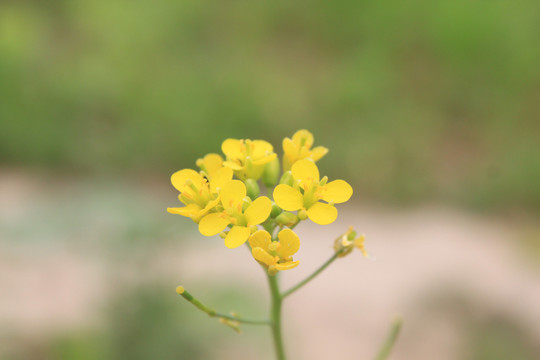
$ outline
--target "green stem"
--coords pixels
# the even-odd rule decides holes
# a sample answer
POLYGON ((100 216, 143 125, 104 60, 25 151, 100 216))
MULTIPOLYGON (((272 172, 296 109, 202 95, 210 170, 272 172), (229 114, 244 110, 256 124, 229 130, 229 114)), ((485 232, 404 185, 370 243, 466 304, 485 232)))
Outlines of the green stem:
POLYGON ((290 295, 305 285, 314 278, 333 262, 333 261, 337 259, 339 253, 334 253, 328 260, 310 275, 302 281, 288 290, 286 291, 282 294, 282 298, 284 298, 290 295))
POLYGON ((281 326, 281 310, 282 302, 283 298, 279 291, 278 278, 277 274, 273 276, 267 275, 270 288, 271 296, 272 300, 270 316, 271 320, 271 325, 276 355, 278 360, 286 360, 285 355, 282 337, 281 326))
POLYGON ((376 360, 386 360, 390 353, 396 341, 401 329, 402 323, 402 319, 398 317, 394 321, 390 331, 385 342, 379 351, 378 356, 377 354, 376 360))
POLYGON ((177 289, 177 293, 196 307, 207 314, 211 317, 224 318, 230 320, 236 321, 242 323, 252 325, 271 325, 272 323, 268 320, 253 320, 245 319, 238 317, 224 314, 216 312, 215 309, 208 307, 192 296, 192 294, 185 290, 183 287, 179 286, 177 289))

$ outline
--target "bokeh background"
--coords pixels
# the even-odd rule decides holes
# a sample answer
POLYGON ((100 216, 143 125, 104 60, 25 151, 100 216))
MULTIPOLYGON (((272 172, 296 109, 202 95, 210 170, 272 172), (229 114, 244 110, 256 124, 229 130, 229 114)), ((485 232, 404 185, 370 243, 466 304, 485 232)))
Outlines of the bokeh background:
POLYGON ((406 324, 392 359, 539 359, 540 353, 540 4, 537 0, 503 1, 398 1, 226 2, 93 0, 9 1, 0 2, 0 345, 0 360, 106 359, 272 359, 268 330, 246 327, 240 336, 175 297, 174 288, 181 283, 208 304, 254 317, 266 316, 266 281, 246 252, 224 249, 219 238, 203 238, 189 220, 165 213, 165 207, 176 205, 176 192, 169 184, 170 174, 209 152, 218 152, 224 138, 266 138, 281 154, 281 139, 304 127, 313 132, 317 143, 331 149, 319 164, 323 173, 350 181, 356 191, 350 204, 340 207, 340 221, 325 227, 305 223, 297 228, 302 239, 301 266, 283 278, 285 285, 295 284, 331 254, 331 241, 351 224, 368 235, 367 248, 378 260, 371 261, 355 254, 340 261, 285 304, 286 341, 292 359, 372 359, 395 313, 403 316, 406 324))

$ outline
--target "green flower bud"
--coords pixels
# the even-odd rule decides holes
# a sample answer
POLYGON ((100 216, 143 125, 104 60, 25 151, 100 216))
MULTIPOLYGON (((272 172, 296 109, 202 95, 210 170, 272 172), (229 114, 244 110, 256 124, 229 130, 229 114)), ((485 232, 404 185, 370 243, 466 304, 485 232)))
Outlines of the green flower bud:
POLYGON ((276 185, 279 178, 280 172, 280 166, 279 159, 276 157, 273 161, 269 162, 265 167, 262 176, 262 180, 264 185, 269 188, 273 187, 276 185))
POLYGON ((277 215, 276 220, 277 224, 287 226, 289 227, 294 225, 298 222, 298 218, 295 214, 288 212, 283 212, 278 216, 277 215))
POLYGON ((257 181, 253 179, 250 178, 245 180, 246 189, 247 191, 247 195, 253 200, 255 200, 260 194, 260 189, 257 181))
POLYGON ((298 218, 301 220, 306 220, 308 217, 307 211, 304 209, 300 209, 302 210, 298 211, 298 218))
POLYGON ((277 217, 280 213, 281 215, 282 209, 274 202, 272 202, 272 208, 270 216, 273 218, 277 217))
POLYGON ((292 186, 294 182, 294 177, 293 179, 291 171, 288 171, 284 172, 280 180, 280 184, 285 184, 291 186, 292 186))
MULTIPOLYGON (((251 198, 247 196, 243 198, 242 205, 242 211, 245 211, 247 208, 252 202, 251 198)), ((233 213, 232 209, 228 208, 227 211, 231 216, 233 213)))

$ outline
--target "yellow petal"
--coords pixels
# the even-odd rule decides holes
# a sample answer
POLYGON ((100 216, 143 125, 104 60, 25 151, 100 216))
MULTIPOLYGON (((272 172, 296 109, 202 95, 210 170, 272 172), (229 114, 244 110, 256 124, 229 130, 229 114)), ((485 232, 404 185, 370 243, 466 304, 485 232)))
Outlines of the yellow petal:
POLYGON ((251 155, 254 160, 264 157, 273 153, 273 147, 269 142, 262 140, 255 140, 250 142, 250 146, 252 146, 252 148, 251 155))
POLYGON ((190 180, 197 185, 203 182, 204 180, 200 174, 194 170, 190 169, 184 169, 174 173, 171 177, 171 183, 177 190, 181 192, 185 191, 186 187, 186 180, 190 180))
POLYGON ((292 166, 291 172, 295 180, 300 180, 304 183, 309 184, 313 181, 319 182, 319 172, 317 167, 313 161, 309 159, 305 159, 295 162, 292 166))
POLYGON ((220 155, 213 153, 211 153, 206 155, 203 159, 203 164, 206 170, 207 173, 211 178, 215 172, 222 168, 223 160, 223 159, 220 155))
POLYGON ((220 193, 222 201, 224 208, 230 208, 241 203, 246 195, 246 188, 244 183, 239 180, 232 180, 223 185, 222 189, 220 193))
POLYGON ((299 145, 299 146, 303 145, 309 148, 312 146, 314 139, 312 134, 308 131, 304 129, 300 129, 302 130, 299 130, 294 134, 292 138, 293 142, 299 145))
POLYGON ((243 151, 243 141, 236 139, 226 139, 222 144, 222 152, 229 158, 236 159, 245 157, 244 156, 242 149, 243 151))
POLYGON ((229 248, 235 248, 240 246, 245 243, 249 236, 251 232, 249 228, 241 226, 233 226, 227 235, 224 241, 226 246, 229 248))
POLYGON ((275 258, 268 253, 260 247, 257 247, 252 249, 252 255, 256 260, 265 264, 268 266, 273 265, 275 262, 275 258))
POLYGON ((279 241, 280 245, 278 252, 279 257, 283 259, 287 258, 294 255, 299 249, 300 245, 300 241, 298 235, 289 229, 282 229, 278 234, 279 241))
POLYGON ((257 166, 260 165, 264 165, 274 160, 277 156, 277 154, 273 153, 272 153, 265 156, 258 158, 259 159, 255 158, 252 160, 252 164, 257 166))
POLYGON ((353 191, 352 187, 348 183, 343 180, 336 180, 326 184, 323 188, 322 197, 323 200, 328 202, 341 203, 348 201, 352 195, 353 191))
POLYGON ((298 149, 294 142, 289 138, 284 138, 282 143, 285 156, 287 156, 289 160, 296 157, 298 152, 298 149))
POLYGON ((219 188, 219 190, 223 188, 223 187, 228 181, 232 180, 233 174, 233 170, 228 167, 222 167, 215 172, 210 182, 210 186, 211 190, 213 193, 217 193, 219 188))
POLYGON ((257 225, 263 222, 267 219, 270 214, 272 206, 271 200, 265 196, 261 196, 253 201, 247 208, 244 213, 248 224, 248 226, 257 225))
POLYGON ((319 160, 328 153, 328 149, 327 148, 322 146, 318 146, 313 149, 310 156, 315 162, 319 160))
POLYGON ((308 217, 314 222, 321 225, 326 225, 331 223, 335 221, 337 217, 337 210, 334 206, 319 202, 311 206, 307 211, 308 217))
POLYGON ((217 234, 224 230, 230 222, 220 213, 212 213, 205 216, 200 220, 199 225, 199 230, 202 235, 208 236, 212 236, 217 234))
POLYGON ((188 217, 194 216, 196 214, 201 210, 200 206, 196 204, 190 204, 186 206, 178 208, 179 207, 171 208, 167 208, 168 213, 177 214, 188 217))
POLYGON ((264 230, 258 230, 250 236, 249 241, 249 243, 252 249, 256 248, 260 248, 264 250, 268 250, 268 244, 270 244, 271 239, 271 235, 266 231, 264 230))
POLYGON ((209 211, 211 210, 218 205, 220 201, 220 197, 218 196, 217 198, 208 202, 204 208, 205 209, 201 209, 201 210, 198 214, 198 216, 201 216, 205 214, 209 211))
POLYGON ((278 206, 287 211, 295 211, 303 207, 303 196, 300 191, 288 185, 284 184, 280 184, 274 189, 273 196, 274 200, 278 206))
POLYGON ((275 265, 277 270, 281 271, 288 270, 294 268, 299 265, 299 261, 290 261, 285 263, 277 264, 275 265))
POLYGON ((223 164, 223 165, 236 171, 244 169, 244 166, 241 165, 236 162, 232 161, 225 161, 223 164))

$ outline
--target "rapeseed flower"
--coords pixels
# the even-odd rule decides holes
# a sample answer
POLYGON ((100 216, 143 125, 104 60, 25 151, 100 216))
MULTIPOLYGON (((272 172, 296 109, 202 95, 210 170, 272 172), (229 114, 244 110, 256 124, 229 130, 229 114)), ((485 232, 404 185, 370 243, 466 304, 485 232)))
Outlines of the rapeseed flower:
POLYGON ((292 256, 299 250, 300 244, 299 238, 291 229, 283 229, 278 234, 279 241, 272 241, 270 233, 264 230, 259 230, 252 234, 249 239, 249 243, 252 249, 252 255, 258 262, 267 267, 269 275, 274 275, 279 271, 288 270, 296 267, 299 263, 299 261, 293 261, 292 256))
POLYGON ((314 141, 314 136, 308 131, 303 129, 298 131, 290 138, 285 138, 283 141, 283 149, 284 153, 283 160, 283 170, 285 171, 290 170, 292 165, 297 161, 308 158, 316 162, 329 152, 326 147, 320 146, 311 149, 314 141))
POLYGON ((327 178, 319 179, 319 170, 313 161, 308 159, 298 160, 292 167, 291 173, 294 180, 293 186, 282 184, 275 187, 273 194, 274 200, 278 206, 287 211, 292 211, 301 210, 299 214, 305 211, 310 220, 318 224, 324 225, 332 223, 337 217, 337 210, 334 205, 336 203, 342 203, 348 201, 353 192, 352 187, 346 182, 342 180, 337 180, 327 183, 327 178))
POLYGON ((222 150, 227 158, 223 165, 232 169, 234 173, 239 179, 244 180, 248 178, 257 180, 261 177, 266 165, 278 156, 273 151, 273 146, 268 142, 261 140, 249 140, 227 139, 222 144, 222 150))
POLYGON ((218 154, 210 153, 201 158, 196 161, 196 165, 202 170, 205 175, 210 179, 223 167, 223 157, 218 154))
POLYGON ((220 201, 219 191, 227 182, 231 181, 233 174, 231 169, 223 167, 215 172, 211 181, 194 170, 190 169, 185 169, 175 172, 171 177, 171 183, 180 193, 178 197, 181 202, 186 206, 182 207, 172 207, 166 209, 170 213, 177 214, 191 218, 194 222, 199 223, 203 217, 216 208, 220 201))
POLYGON ((256 227, 267 219, 270 214, 272 206, 272 201, 267 197, 263 196, 256 198, 252 203, 249 199, 244 211, 244 206, 246 203, 246 187, 244 183, 238 180, 231 180, 224 185, 220 192, 220 200, 223 211, 211 213, 200 220, 199 225, 199 231, 206 236, 213 236, 225 230, 229 225, 233 227, 228 231, 224 241, 227 248, 235 248, 246 242, 252 232, 256 227))
POLYGON ((358 248, 362 253, 364 257, 368 257, 368 254, 365 248, 364 242, 365 240, 365 235, 360 235, 358 238, 356 231, 354 231, 352 225, 347 231, 335 240, 334 245, 334 249, 338 257, 344 257, 352 252, 354 248, 358 248))

